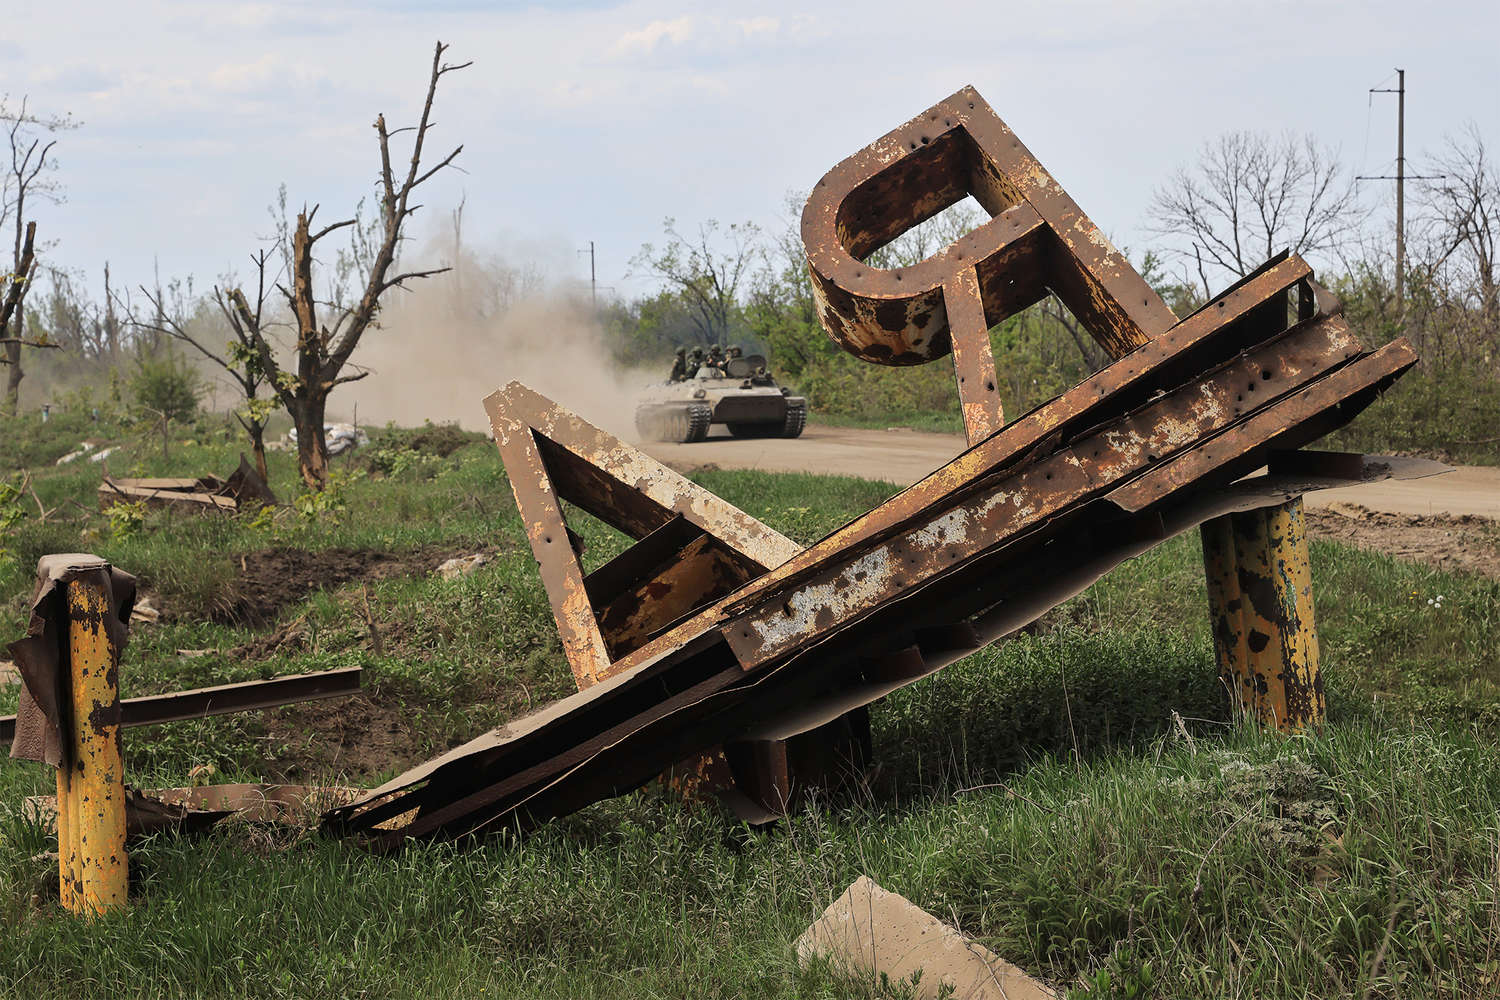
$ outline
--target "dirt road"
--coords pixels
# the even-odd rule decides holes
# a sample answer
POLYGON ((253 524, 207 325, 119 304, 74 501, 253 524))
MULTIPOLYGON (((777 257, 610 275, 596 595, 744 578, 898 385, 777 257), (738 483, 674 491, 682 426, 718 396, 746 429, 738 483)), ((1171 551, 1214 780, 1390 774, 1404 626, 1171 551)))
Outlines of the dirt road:
MULTIPOLYGON (((958 454, 965 447, 962 436, 903 430, 872 430, 832 427, 811 424, 800 439, 732 439, 719 427, 707 441, 695 444, 646 444, 648 453, 679 468, 713 464, 723 468, 748 468, 772 471, 797 471, 885 480, 905 487, 958 454)), ((1310 494, 1306 500, 1310 507, 1326 507, 1335 503, 1356 504, 1375 511, 1407 515, 1471 515, 1500 520, 1500 467, 1460 467, 1451 473, 1419 480, 1375 483, 1359 487, 1310 494)))

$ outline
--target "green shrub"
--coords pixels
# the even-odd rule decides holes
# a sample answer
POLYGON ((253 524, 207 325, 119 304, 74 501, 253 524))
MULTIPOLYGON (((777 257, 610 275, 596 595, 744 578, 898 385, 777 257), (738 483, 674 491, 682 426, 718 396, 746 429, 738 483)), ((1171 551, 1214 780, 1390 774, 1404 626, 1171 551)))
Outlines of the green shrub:
POLYGON ((161 357, 143 359, 131 377, 130 388, 137 407, 145 411, 142 415, 148 418, 163 418, 172 422, 190 421, 197 413, 200 378, 191 366, 172 355, 168 354, 161 357))
POLYGON ((1409 372, 1351 424, 1326 439, 1326 446, 1379 453, 1429 453, 1446 460, 1469 464, 1500 464, 1500 380, 1489 370, 1456 366, 1444 369, 1422 367, 1409 372))

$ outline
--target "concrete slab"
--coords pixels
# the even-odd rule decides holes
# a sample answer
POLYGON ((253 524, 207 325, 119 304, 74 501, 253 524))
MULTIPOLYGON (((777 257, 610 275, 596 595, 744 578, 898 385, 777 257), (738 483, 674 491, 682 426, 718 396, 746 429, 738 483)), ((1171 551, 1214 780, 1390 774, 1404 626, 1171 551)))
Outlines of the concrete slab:
POLYGON ((973 940, 967 938, 900 895, 886 891, 864 875, 846 890, 796 941, 797 960, 804 963, 819 955, 843 970, 874 979, 884 972, 893 982, 906 981, 920 969, 921 975, 915 995, 922 1000, 937 997, 944 984, 952 987, 954 1000, 1056 1000, 1058 994, 973 940))

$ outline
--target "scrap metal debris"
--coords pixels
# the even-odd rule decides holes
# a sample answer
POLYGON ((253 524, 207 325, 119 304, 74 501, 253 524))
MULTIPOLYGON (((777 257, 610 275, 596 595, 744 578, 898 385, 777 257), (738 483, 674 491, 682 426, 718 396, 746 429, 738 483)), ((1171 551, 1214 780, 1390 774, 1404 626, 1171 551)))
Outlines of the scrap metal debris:
POLYGON ((328 828, 383 846, 539 823, 638 787, 673 765, 722 754, 739 800, 765 816, 786 810, 804 779, 798 758, 813 758, 818 770, 858 764, 863 706, 1028 624, 1123 561, 1207 519, 1284 502, 1312 489, 1431 472, 1431 463, 1295 452, 1354 417, 1417 360, 1405 339, 1369 351, 1342 320, 1340 307, 1299 257, 1282 255, 1180 322, 972 88, 966 88, 837 166, 812 190, 801 229, 823 324, 839 345, 876 364, 913 365, 952 355, 970 448, 932 474, 804 550, 745 513, 516 382, 491 395, 485 404, 580 692, 407 772, 325 818, 328 828), (1051 291, 1116 360, 1077 386, 1009 423, 1001 411, 987 329, 1051 291), (993 218, 926 261, 888 272, 863 263, 868 253, 969 194, 993 218), (587 574, 564 501, 638 539, 625 553, 587 574))
POLYGON ((194 478, 117 478, 106 475, 98 490, 100 509, 106 510, 119 503, 141 502, 152 508, 170 507, 180 509, 234 513, 247 503, 273 505, 278 501, 266 482, 241 454, 239 468, 225 480, 211 475, 194 478))
MULTIPOLYGON (((190 833, 203 831, 230 817, 245 822, 307 827, 316 825, 317 817, 328 808, 355 800, 364 792, 348 786, 309 786, 243 783, 235 784, 137 790, 128 790, 126 802, 127 836, 131 840, 166 831, 190 833)), ((56 796, 31 796, 22 801, 23 815, 49 832, 54 832, 57 815, 56 796)))
MULTIPOLYGON (((205 718, 212 716, 259 710, 315 700, 353 695, 359 692, 362 679, 362 667, 349 667, 309 673, 124 699, 120 703, 122 728, 126 728, 205 718)), ((0 743, 14 739, 17 716, 0 717, 0 743)))

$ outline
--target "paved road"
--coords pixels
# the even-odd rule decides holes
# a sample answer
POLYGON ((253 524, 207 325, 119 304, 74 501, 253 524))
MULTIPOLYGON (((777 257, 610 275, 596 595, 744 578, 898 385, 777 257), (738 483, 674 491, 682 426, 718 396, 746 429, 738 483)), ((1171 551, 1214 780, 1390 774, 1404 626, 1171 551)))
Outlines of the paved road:
MULTIPOLYGON (((698 444, 647 444, 648 453, 677 466, 714 464, 724 468, 751 468, 772 471, 802 471, 883 480, 905 487, 957 455, 964 448, 963 436, 903 430, 871 430, 809 425, 801 439, 732 439, 716 427, 714 436, 698 444)), ((1450 473, 1418 480, 1384 482, 1308 495, 1307 504, 1316 507, 1342 501, 1389 513, 1475 515, 1500 519, 1500 467, 1461 467, 1450 473)))

